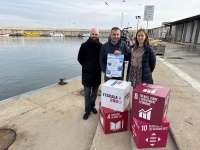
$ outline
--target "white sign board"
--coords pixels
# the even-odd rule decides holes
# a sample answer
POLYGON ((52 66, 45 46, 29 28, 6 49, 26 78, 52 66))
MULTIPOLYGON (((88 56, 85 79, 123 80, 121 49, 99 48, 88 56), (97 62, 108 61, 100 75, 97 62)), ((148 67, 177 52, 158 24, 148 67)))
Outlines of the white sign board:
POLYGON ((106 76, 118 77, 122 77, 123 68, 124 56, 123 54, 117 55, 113 54, 109 54, 108 52, 107 59, 106 74, 106 76))
POLYGON ((144 11, 144 20, 147 21, 153 21, 154 11, 154 5, 146 5, 144 11))

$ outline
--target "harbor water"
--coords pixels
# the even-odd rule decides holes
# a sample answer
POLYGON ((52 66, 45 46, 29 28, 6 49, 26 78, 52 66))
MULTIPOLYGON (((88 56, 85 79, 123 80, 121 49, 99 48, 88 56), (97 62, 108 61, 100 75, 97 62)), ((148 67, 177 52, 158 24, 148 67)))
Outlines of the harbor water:
MULTIPOLYGON (((35 90, 54 84, 59 83, 59 78, 63 77, 67 80, 81 75, 81 67, 77 60, 77 56, 81 43, 85 42, 89 37, 80 38, 76 37, 1 37, 0 40, 0 101, 12 97, 35 90)), ((99 40, 103 43, 107 42, 107 37, 99 40)))

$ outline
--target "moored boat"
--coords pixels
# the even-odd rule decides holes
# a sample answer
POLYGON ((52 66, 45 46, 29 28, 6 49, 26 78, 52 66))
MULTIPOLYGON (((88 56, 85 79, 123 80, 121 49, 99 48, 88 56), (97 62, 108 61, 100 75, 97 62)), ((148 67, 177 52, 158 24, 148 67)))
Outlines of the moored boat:
POLYGON ((25 36, 34 37, 40 36, 39 32, 27 32, 26 31, 25 36))
POLYGON ((5 33, 7 34, 0 34, 0 37, 5 37, 9 36, 9 33, 5 33))
POLYGON ((89 37, 91 35, 89 34, 78 34, 78 37, 89 37))
POLYGON ((52 37, 64 37, 64 34, 60 33, 51 33, 53 32, 49 33, 45 36, 52 37))
POLYGON ((15 35, 19 36, 23 36, 32 37, 36 37, 40 36, 39 32, 27 32, 25 33, 18 33, 15 35))
POLYGON ((20 36, 25 36, 25 33, 18 33, 15 35, 20 36))

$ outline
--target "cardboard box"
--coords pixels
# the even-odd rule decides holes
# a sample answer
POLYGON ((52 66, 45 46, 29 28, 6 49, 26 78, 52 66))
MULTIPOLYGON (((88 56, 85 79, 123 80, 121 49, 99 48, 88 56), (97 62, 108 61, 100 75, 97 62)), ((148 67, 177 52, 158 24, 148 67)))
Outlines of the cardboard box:
POLYGON ((118 132, 127 131, 128 121, 128 110, 127 108, 124 112, 120 112, 118 111, 112 110, 108 108, 102 107, 100 104, 99 109, 99 115, 100 123, 105 134, 115 133, 118 132))
POLYGON ((111 79, 109 80, 103 84, 102 84, 101 101, 101 105, 104 107, 108 108, 122 112, 126 109, 130 102, 130 92, 131 82, 122 81, 120 80, 115 80, 111 79))
POLYGON ((163 121, 163 120, 166 116, 168 108, 169 99, 170 95, 170 88, 168 87, 163 87, 158 85, 154 85, 145 83, 141 83, 140 85, 136 87, 133 91, 132 98, 132 105, 131 116, 136 118, 141 119, 150 123, 150 124, 161 125, 163 121))
POLYGON ((163 121, 162 126, 152 125, 151 124, 144 121, 140 119, 137 119, 133 117, 131 117, 130 120, 130 131, 133 138, 137 147, 140 148, 151 148, 166 147, 168 134, 169 130, 169 125, 170 125, 169 121, 165 118, 163 121))

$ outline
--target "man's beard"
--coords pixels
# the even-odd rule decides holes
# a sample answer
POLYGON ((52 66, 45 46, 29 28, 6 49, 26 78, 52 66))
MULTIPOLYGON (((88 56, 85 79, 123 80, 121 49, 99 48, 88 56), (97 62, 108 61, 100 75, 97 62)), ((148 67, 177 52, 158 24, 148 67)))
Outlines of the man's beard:
POLYGON ((93 43, 98 43, 99 39, 100 38, 95 37, 97 38, 94 38, 90 37, 90 41, 93 43))

